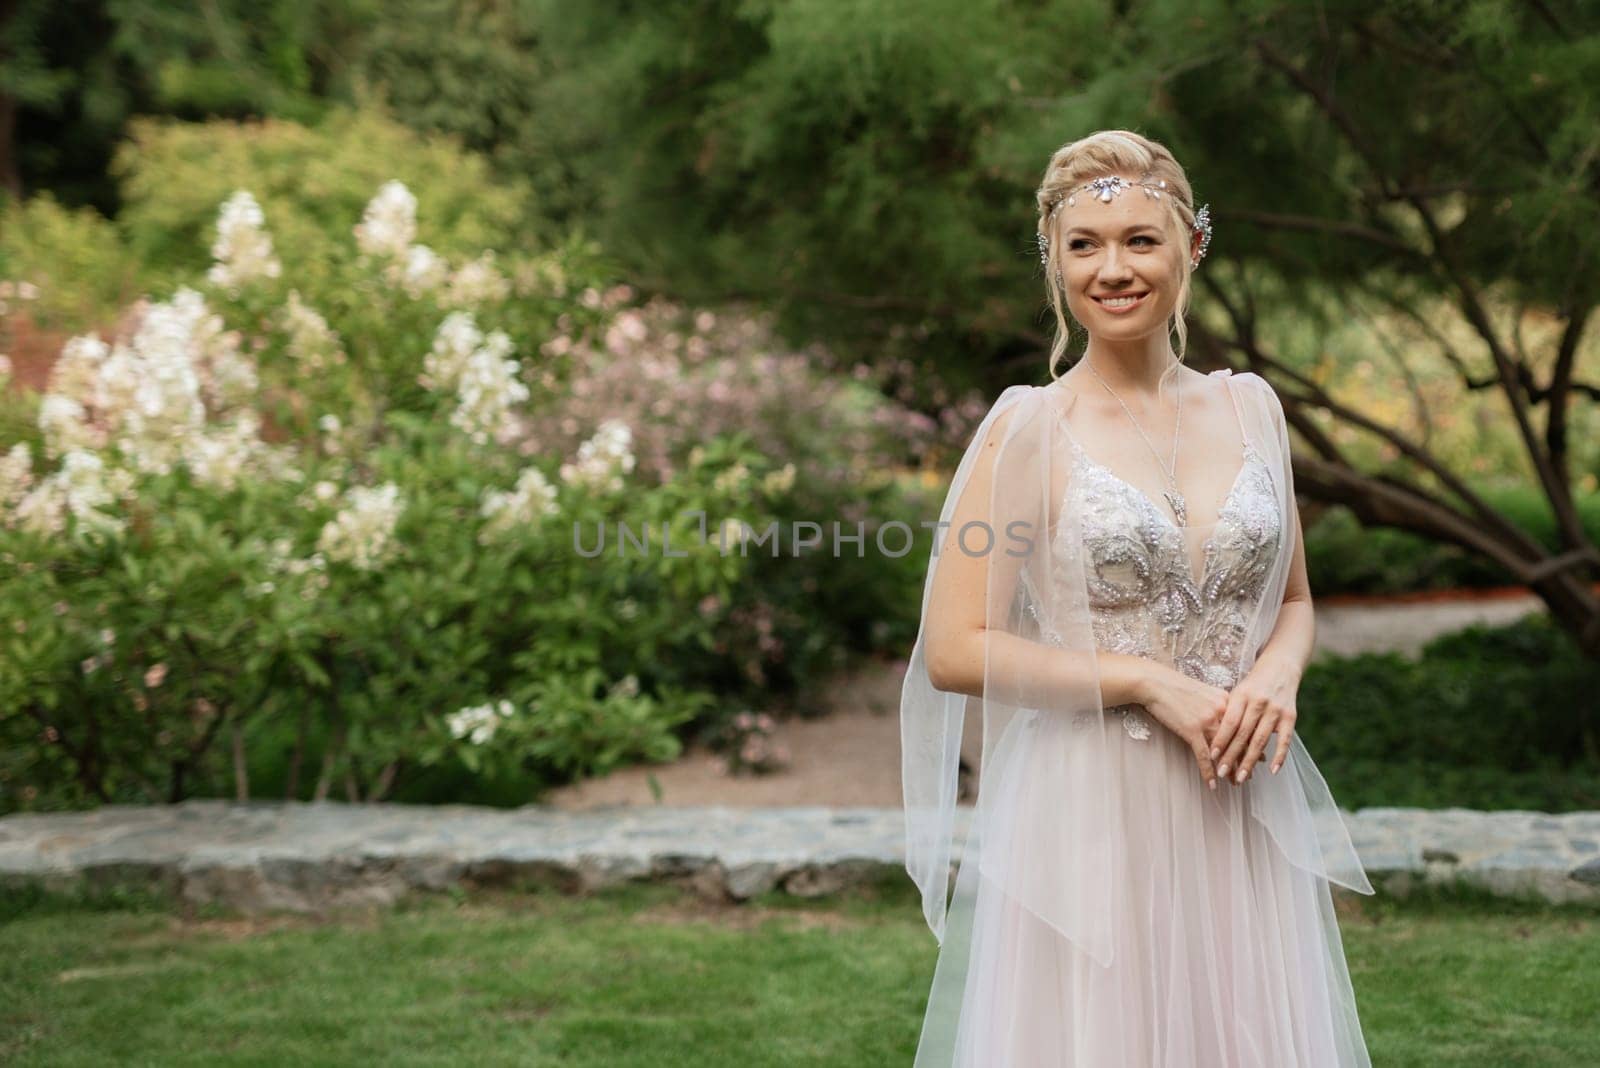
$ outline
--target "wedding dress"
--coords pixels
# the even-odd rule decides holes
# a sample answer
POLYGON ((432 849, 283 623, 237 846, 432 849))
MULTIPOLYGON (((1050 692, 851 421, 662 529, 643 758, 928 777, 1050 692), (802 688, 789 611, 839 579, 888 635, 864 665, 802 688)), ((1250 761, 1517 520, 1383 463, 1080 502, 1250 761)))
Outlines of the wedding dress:
MULTIPOLYGON (((924 911, 941 947, 916 1060, 917 1068, 1340 1068, 1369 1065, 1334 912, 1330 884, 1373 892, 1326 786, 1297 736, 1279 774, 1267 772, 1276 736, 1252 779, 1208 789, 1186 744, 1137 705, 1101 707, 1096 649, 1150 657, 1225 690, 1242 678, 1275 626, 1298 533, 1282 408, 1265 379, 1219 371, 1237 417, 1242 462, 1211 523, 1181 528, 1148 495, 1093 456, 1074 434, 1063 386, 1013 387, 995 404, 962 460, 941 517, 947 524, 979 461, 993 464, 990 514, 997 529, 1021 521, 1041 533, 1033 552, 1019 557, 989 556, 984 696, 976 699, 932 688, 918 635, 901 701, 908 868, 923 890, 924 911), (984 732, 978 801, 949 908, 944 903, 955 840, 954 772, 967 703, 980 707, 984 732), (1046 646, 1063 672, 1047 686, 1007 653, 1016 638, 1046 646), (1009 411, 1001 446, 981 454, 996 418, 1009 411)), ((937 556, 925 590, 923 632, 937 556)))

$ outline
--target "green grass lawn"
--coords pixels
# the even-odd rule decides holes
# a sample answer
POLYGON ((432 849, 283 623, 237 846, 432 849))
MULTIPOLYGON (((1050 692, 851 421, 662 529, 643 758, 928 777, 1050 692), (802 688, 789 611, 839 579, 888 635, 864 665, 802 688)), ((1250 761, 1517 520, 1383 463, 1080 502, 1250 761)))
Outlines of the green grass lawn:
MULTIPOLYGON (((13 895, 0 901, 0 1061, 8 1064, 539 1065, 671 1068, 771 1065, 882 1066, 911 1063, 937 949, 912 898, 899 887, 821 904, 773 896, 743 907, 711 907, 667 887, 636 887, 583 899, 542 892, 443 898, 325 921, 287 916, 248 919, 173 908, 146 899, 74 900, 13 895)), ((1380 1067, 1600 1065, 1600 911, 1511 903, 1458 892, 1424 901, 1356 900, 1340 903, 1347 950, 1373 1061, 1380 1067)))

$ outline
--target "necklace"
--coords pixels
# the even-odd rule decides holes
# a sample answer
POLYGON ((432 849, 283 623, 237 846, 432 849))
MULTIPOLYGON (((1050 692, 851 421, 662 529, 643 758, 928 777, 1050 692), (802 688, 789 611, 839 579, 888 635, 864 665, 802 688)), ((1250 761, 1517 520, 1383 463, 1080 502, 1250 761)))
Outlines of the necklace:
POLYGON ((1170 489, 1163 491, 1163 495, 1174 512, 1179 527, 1186 527, 1186 503, 1182 494, 1178 492, 1175 476, 1176 463, 1181 425, 1181 382, 1178 387, 1172 462, 1170 466, 1162 462, 1160 455, 1129 408, 1096 371, 1086 354, 1083 361, 1101 384, 1121 406, 1154 455, 1166 478, 1170 489))

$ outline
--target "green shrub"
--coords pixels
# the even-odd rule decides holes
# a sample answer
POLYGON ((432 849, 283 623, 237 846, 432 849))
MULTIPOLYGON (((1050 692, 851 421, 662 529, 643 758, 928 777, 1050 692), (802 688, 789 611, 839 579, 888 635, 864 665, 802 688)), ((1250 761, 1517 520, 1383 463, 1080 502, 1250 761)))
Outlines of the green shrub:
MULTIPOLYGON (((116 338, 82 335, 65 345, 44 398, 18 397, 0 416, 26 433, 0 460, 0 563, 23 578, 1 587, 0 730, 0 809, 169 799, 242 790, 290 795, 527 802, 548 782, 676 755, 687 732, 715 732, 719 715, 776 700, 851 656, 896 647, 914 626, 915 553, 895 572, 866 557, 743 555, 696 544, 693 515, 765 529, 771 522, 907 512, 892 476, 909 422, 859 375, 838 375, 821 352, 786 353, 754 317, 671 307, 631 308, 632 289, 609 284, 597 251, 575 239, 540 250, 479 249, 467 243, 517 199, 489 189, 466 199, 463 174, 430 176, 455 212, 430 248, 409 188, 391 180, 343 219, 301 187, 318 139, 278 123, 254 136, 223 123, 214 160, 201 127, 150 128, 127 161, 136 242, 182 279, 168 299, 128 307, 116 338), (586 558, 573 550, 574 532, 603 525, 652 530, 654 552, 586 558), (265 204, 207 170, 267 175, 280 192, 265 204), (214 250, 202 284, 192 262, 168 229, 214 250), (195 185, 226 192, 201 226, 195 185), (660 551, 661 526, 671 526, 680 557, 660 551)), ((448 170, 445 154, 407 164, 448 170)))
POLYGON ((238 189, 249 189, 266 215, 287 274, 304 290, 324 290, 335 260, 349 248, 351 230, 376 189, 389 180, 401 181, 417 198, 416 241, 454 259, 492 248, 511 253, 540 245, 528 229, 533 193, 521 179, 493 175, 485 159, 464 150, 452 137, 420 135, 373 110, 335 108, 314 128, 286 121, 182 123, 170 120, 135 120, 113 163, 125 201, 117 222, 130 250, 151 270, 189 275, 206 269, 218 206, 238 189))
POLYGON ((1571 638, 1541 613, 1502 628, 1476 626, 1433 640, 1416 661, 1394 653, 1319 659, 1308 667, 1299 696, 1301 734, 1343 806, 1400 805, 1517 808, 1555 811, 1600 808, 1600 715, 1593 697, 1600 689, 1600 665, 1581 656, 1571 638))
POLYGON ((25 308, 36 326, 51 330, 78 330, 109 321, 150 282, 116 226, 90 208, 66 209, 46 191, 21 201, 0 197, 0 279, 27 281, 38 291, 25 308))
POLYGON ((536 257, 453 259, 430 253, 419 277, 404 187, 392 184, 359 249, 330 253, 310 282, 287 270, 251 198, 230 198, 217 224, 224 237, 205 286, 131 308, 123 336, 70 340, 38 409, 38 434, 0 455, 0 560, 12 576, 0 593, 0 725, 6 756, 0 768, 4 807, 173 799, 228 788, 228 777, 249 769, 248 744, 264 721, 279 721, 295 739, 299 794, 315 779, 318 795, 345 783, 361 797, 382 795, 404 767, 457 759, 470 768, 522 772, 530 794, 542 781, 675 754, 675 729, 711 703, 696 687, 629 667, 635 632, 658 636, 657 663, 700 666, 689 650, 713 645, 712 624, 693 610, 707 596, 727 598, 749 561, 711 551, 589 560, 572 551, 572 524, 680 522, 687 508, 763 520, 761 499, 717 483, 720 468, 737 463, 764 475, 766 458, 716 443, 710 461, 663 484, 632 481, 627 428, 585 428, 602 447, 567 464, 525 434, 534 387, 552 404, 566 378, 559 358, 524 366, 544 335, 605 323, 615 312, 584 279, 585 253, 569 247, 536 257), (496 731, 473 731, 462 710, 491 706, 496 731), (633 596, 637 618, 619 619, 613 600, 633 596))

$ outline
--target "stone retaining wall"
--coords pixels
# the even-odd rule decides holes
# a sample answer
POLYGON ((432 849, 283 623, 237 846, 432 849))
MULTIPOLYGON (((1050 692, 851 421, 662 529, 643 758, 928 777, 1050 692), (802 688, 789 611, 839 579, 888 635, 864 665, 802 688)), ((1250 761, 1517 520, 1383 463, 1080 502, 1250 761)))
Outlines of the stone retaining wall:
MULTIPOLYGON (((741 900, 772 889, 814 897, 903 873, 903 817, 899 809, 628 807, 575 813, 534 806, 511 810, 466 806, 274 802, 236 803, 205 800, 160 807, 110 806, 82 813, 20 814, 0 818, 0 883, 34 884, 60 890, 128 883, 157 889, 189 903, 216 903, 242 911, 321 911, 348 905, 389 904, 409 893, 502 885, 550 884, 575 893, 636 880, 672 880, 708 896, 741 900)), ((1531 812, 1372 808, 1345 815, 1372 884, 1382 891, 1402 896, 1419 884, 1460 881, 1503 895, 1534 896, 1557 902, 1600 902, 1600 811, 1553 815, 1531 812)))

